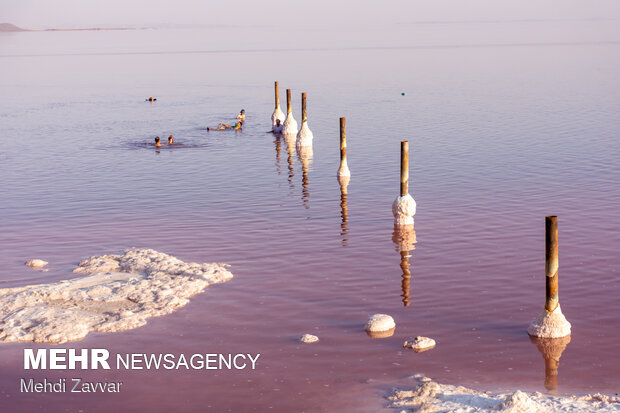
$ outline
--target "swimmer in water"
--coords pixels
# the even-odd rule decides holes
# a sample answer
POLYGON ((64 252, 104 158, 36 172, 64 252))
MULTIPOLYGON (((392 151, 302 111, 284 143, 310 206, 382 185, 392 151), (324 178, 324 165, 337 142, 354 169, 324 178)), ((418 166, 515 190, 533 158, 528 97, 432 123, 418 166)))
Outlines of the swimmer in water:
POLYGON ((221 130, 232 129, 237 130, 241 129, 243 123, 242 122, 238 122, 233 125, 230 125, 222 123, 218 124, 218 126, 214 128, 207 127, 207 131, 214 130, 221 130))
POLYGON ((150 97, 146 99, 146 101, 153 102, 157 100, 158 99, 151 97, 153 96, 148 96, 150 97))
POLYGON ((172 145, 174 143, 174 139, 172 135, 171 134, 168 138, 168 144, 172 145))
POLYGON ((283 127, 283 126, 280 119, 276 119, 276 123, 273 127, 272 132, 277 134, 282 133, 283 127))
POLYGON ((157 137, 155 137, 155 147, 161 147, 162 145, 160 141, 160 139, 157 135, 157 137))
POLYGON ((240 112, 240 113, 236 118, 243 122, 244 120, 245 122, 245 111, 243 108, 240 112))

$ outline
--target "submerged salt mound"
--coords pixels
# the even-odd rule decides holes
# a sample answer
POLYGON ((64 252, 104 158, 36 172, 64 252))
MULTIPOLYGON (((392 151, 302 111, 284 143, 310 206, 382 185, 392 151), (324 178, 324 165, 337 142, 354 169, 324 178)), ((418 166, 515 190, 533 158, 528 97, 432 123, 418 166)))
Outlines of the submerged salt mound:
POLYGON ((31 268, 36 269, 41 269, 47 265, 48 263, 49 262, 39 259, 32 259, 26 262, 25 261, 25 265, 31 268))
POLYGON ((501 393, 481 392, 459 386, 445 385, 426 380, 423 375, 417 387, 411 390, 394 390, 388 398, 391 403, 389 407, 402 409, 407 408, 403 411, 424 412, 457 412, 466 413, 495 411, 509 413, 586 412, 620 412, 620 398, 611 396, 603 396, 599 394, 583 396, 572 396, 558 397, 545 395, 541 393, 527 393, 518 390, 510 393, 501 393))
POLYGON ((91 274, 85 277, 56 283, 4 289, 0 289, 0 342, 35 342, 59 344, 84 338, 89 332, 114 332, 132 329, 146 324, 148 318, 167 314, 189 303, 189 298, 201 292, 209 285, 227 281, 233 276, 226 268, 227 264, 208 264, 186 263, 172 256, 149 249, 130 249, 119 255, 107 255, 91 257, 82 261, 73 272, 91 274))

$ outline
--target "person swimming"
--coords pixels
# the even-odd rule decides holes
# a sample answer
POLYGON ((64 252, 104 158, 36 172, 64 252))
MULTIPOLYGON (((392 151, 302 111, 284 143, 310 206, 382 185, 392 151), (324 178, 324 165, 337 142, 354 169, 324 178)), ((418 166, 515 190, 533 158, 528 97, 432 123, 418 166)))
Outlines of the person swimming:
POLYGON ((283 126, 280 119, 276 119, 276 123, 273 127, 272 132, 277 134, 282 133, 283 127, 283 126))
POLYGON ((149 96, 146 100, 146 101, 153 102, 157 100, 158 99, 151 97, 153 96, 149 96))
POLYGON ((214 130, 224 130, 231 129, 238 130, 242 128, 243 122, 238 122, 233 125, 223 124, 225 123, 219 123, 218 126, 213 128, 207 127, 207 131, 214 130))
POLYGON ((161 147, 162 145, 160 141, 160 137, 156 136, 158 137, 155 137, 154 142, 155 140, 155 147, 161 147))
POLYGON ((245 111, 243 108, 240 112, 240 114, 235 117, 243 122, 244 120, 245 122, 245 111))
POLYGON ((171 134, 168 138, 168 144, 170 144, 170 145, 174 143, 174 139, 172 135, 171 134))

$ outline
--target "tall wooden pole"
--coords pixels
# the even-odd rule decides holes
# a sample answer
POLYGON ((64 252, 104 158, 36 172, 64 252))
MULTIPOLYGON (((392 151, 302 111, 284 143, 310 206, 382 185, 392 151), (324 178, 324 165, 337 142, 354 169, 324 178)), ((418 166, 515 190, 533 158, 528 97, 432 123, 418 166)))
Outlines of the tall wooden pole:
POLYGON ((277 81, 275 81, 275 108, 278 108, 280 104, 279 97, 279 82, 277 81))
POLYGON ((551 313, 556 309, 559 303, 558 290, 559 286, 558 279, 559 260, 558 259, 558 235, 557 216, 548 216, 545 218, 546 236, 545 271, 546 277, 546 295, 545 308, 547 312, 551 313))
POLYGON ((400 196, 402 197, 408 194, 409 165, 409 146, 408 141, 401 141, 401 160, 400 169, 401 173, 400 178, 400 196))
POLYGON ((287 101, 287 114, 290 114, 291 112, 291 91, 290 89, 286 89, 287 101))
POLYGON ((341 117, 340 120, 340 156, 341 164, 346 158, 346 124, 345 126, 346 121, 345 117, 341 117))
POLYGON ((304 91, 302 94, 302 124, 307 121, 306 106, 306 94, 304 91))

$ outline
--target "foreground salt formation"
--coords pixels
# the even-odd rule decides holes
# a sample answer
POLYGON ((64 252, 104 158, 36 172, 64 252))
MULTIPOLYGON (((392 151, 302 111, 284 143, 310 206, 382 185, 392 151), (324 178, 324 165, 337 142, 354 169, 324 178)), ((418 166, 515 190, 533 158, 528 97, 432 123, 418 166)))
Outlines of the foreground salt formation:
POLYGON ((413 350, 416 352, 422 352, 434 348, 436 344, 435 340, 431 338, 420 336, 416 336, 414 339, 405 341, 403 345, 404 348, 408 348, 413 350))
POLYGON ((501 412, 522 413, 579 412, 620 412, 620 396, 607 396, 599 394, 580 396, 552 397, 538 392, 532 393, 527 393, 518 390, 514 392, 502 393, 481 392, 463 387, 439 384, 425 377, 416 377, 420 383, 413 390, 394 390, 388 398, 391 402, 389 407, 398 408, 400 412, 459 412, 464 413, 497 411, 501 412))
POLYGON ((391 316, 384 314, 373 314, 369 319, 366 324, 365 329, 367 335, 373 338, 384 338, 389 337, 393 335, 396 327, 394 320, 391 316))
POLYGON ((189 303, 189 298, 201 292, 209 285, 224 282, 234 277, 225 264, 186 263, 172 256, 150 249, 130 249, 119 255, 96 256, 83 260, 73 272, 87 274, 88 276, 50 284, 44 284, 15 288, 0 289, 0 342, 31 342, 59 344, 84 338, 89 332, 114 332, 132 329, 145 325, 148 318, 168 314, 189 303))

